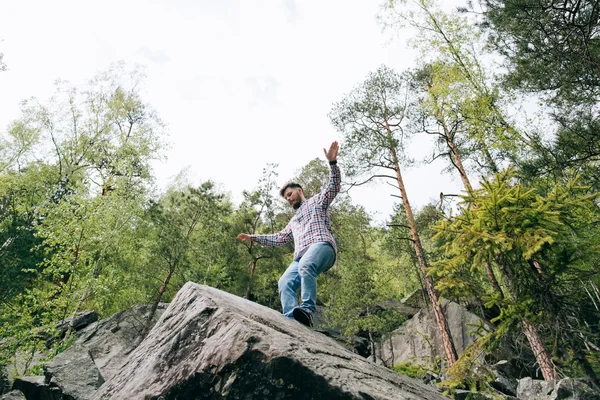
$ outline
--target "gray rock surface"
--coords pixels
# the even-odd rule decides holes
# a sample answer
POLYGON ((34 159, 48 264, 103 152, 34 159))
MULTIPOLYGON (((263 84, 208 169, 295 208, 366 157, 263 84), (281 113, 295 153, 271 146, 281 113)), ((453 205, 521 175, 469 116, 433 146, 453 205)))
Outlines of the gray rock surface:
POLYGON ((13 390, 22 392, 27 400, 73 400, 68 398, 64 399, 59 388, 55 387, 51 387, 46 384, 44 376, 26 376, 22 377, 16 378, 13 384, 13 390))
MULTIPOLYGON (((77 340, 70 348, 59 354, 50 361, 44 365, 44 376, 22 378, 12 387, 21 389, 25 394, 27 400, 49 399, 66 400, 88 400, 105 380, 106 375, 111 377, 128 355, 142 339, 140 336, 150 310, 150 305, 135 306, 110 317, 87 326, 76 333, 77 340)), ((155 323, 166 308, 166 303, 160 303, 153 320, 155 323)), ((87 312, 84 318, 87 322, 93 318, 87 312)))
POLYGON ((93 311, 85 311, 77 313, 74 317, 67 318, 62 321, 57 325, 57 329, 61 332, 62 337, 69 329, 73 329, 74 331, 78 331, 86 327, 95 322, 99 320, 99 315, 93 311))
POLYGON ((88 350, 80 344, 76 344, 67 351, 59 354, 51 360, 51 362, 44 366, 44 373, 46 377, 46 383, 51 386, 60 388, 63 396, 80 400, 88 400, 104 381, 102 376, 88 350))
MULTIPOLYGON (((437 360, 445 358, 439 332, 434 315, 430 308, 425 307, 392 334, 391 338, 382 343, 379 350, 379 356, 386 365, 390 366, 405 362, 411 362, 422 365, 426 368, 436 364, 437 360)), ((483 320, 456 303, 443 299, 442 306, 446 315, 453 340, 458 354, 462 354, 467 346, 475 341, 478 337, 474 332, 478 325, 490 326, 483 320)))
MULTIPOLYGON (((104 380, 110 379, 125 360, 131 351, 139 344, 144 325, 151 309, 151 305, 144 305, 131 308, 115 314, 110 317, 92 324, 77 333, 78 338, 73 346, 64 353, 79 353, 81 348, 85 348, 104 380)), ((152 323, 157 321, 167 307, 167 303, 161 303, 157 309, 152 323)), ((52 368, 52 362, 46 366, 52 368)))
POLYGON ((555 385, 555 381, 550 381, 538 380, 530 378, 524 378, 519 380, 517 388, 517 398, 520 399, 527 400, 550 399, 549 395, 554 391, 555 385))
POLYGON ((147 337, 128 357, 126 361, 98 391, 92 399, 223 399, 359 399, 444 399, 442 395, 416 380, 405 377, 369 362, 327 337, 283 316, 278 312, 213 288, 188 282, 179 292, 147 337))
POLYGON ((550 395, 550 399, 555 400, 600 400, 600 393, 597 388, 593 387, 591 383, 584 379, 562 379, 557 384, 554 390, 550 395))
POLYGON ((27 400, 25 396, 21 391, 17 390, 12 391, 0 396, 0 400, 27 400))
POLYGON ((518 380, 515 378, 510 377, 503 373, 502 370, 497 368, 492 369, 495 375, 494 380, 489 383, 491 387, 506 395, 516 396, 517 392, 518 380))

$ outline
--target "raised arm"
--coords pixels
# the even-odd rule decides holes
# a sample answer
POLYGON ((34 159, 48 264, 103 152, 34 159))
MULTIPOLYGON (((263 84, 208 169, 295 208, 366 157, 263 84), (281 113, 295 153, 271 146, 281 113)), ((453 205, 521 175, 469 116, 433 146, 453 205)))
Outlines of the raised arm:
POLYGON ((328 185, 318 194, 318 201, 326 207, 329 206, 341 189, 341 173, 338 165, 337 164, 337 157, 339 149, 339 145, 337 141, 334 141, 330 146, 329 150, 323 149, 330 166, 330 173, 328 185))

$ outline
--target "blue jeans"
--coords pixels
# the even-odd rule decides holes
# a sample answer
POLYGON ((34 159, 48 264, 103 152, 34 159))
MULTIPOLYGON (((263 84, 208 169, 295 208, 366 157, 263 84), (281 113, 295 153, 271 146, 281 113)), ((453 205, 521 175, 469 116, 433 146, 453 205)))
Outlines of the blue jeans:
POLYGON ((326 242, 319 242, 311 245, 302 257, 293 261, 278 281, 278 287, 282 305, 283 313, 286 317, 293 318, 292 313, 293 309, 298 306, 296 293, 299 286, 301 287, 301 297, 302 303, 300 307, 310 312, 315 312, 316 306, 317 276, 321 273, 327 270, 334 264, 336 255, 332 246, 326 242))

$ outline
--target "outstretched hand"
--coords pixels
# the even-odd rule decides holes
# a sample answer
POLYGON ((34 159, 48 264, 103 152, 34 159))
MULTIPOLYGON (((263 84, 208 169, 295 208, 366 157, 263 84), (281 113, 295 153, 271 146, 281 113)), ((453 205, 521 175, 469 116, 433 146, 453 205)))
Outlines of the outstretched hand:
POLYGON ((251 239, 249 234, 244 233, 240 233, 237 237, 237 239, 241 241, 245 241, 250 242, 251 239))
POLYGON ((323 148, 325 155, 326 159, 331 162, 332 161, 336 161, 339 149, 339 145, 337 141, 334 141, 330 146, 329 150, 328 151, 324 148, 323 148))

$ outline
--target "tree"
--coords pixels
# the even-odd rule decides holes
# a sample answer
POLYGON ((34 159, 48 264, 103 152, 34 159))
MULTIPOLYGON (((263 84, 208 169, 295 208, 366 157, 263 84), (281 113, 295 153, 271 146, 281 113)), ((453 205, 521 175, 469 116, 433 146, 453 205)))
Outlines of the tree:
POLYGON ((600 24, 600 2, 596 0, 588 1, 530 0, 480 0, 483 10, 482 26, 489 29, 489 41, 499 53, 505 56, 509 70, 505 80, 513 87, 532 92, 544 92, 553 103, 567 103, 575 105, 597 103, 600 95, 600 43, 597 34, 600 24))
POLYGON ((141 98, 140 91, 143 75, 139 70, 126 71, 124 65, 117 65, 91 80, 89 86, 81 91, 65 82, 58 82, 56 94, 45 104, 32 97, 22 103, 22 116, 11 124, 10 134, 13 138, 12 163, 4 168, 18 169, 25 163, 37 160, 57 166, 56 175, 57 187, 54 202, 70 190, 94 194, 93 190, 105 195, 118 188, 132 195, 139 193, 150 180, 150 162, 160 158, 159 150, 162 144, 163 124, 150 107, 141 98))
POLYGON ((330 116, 331 122, 344 136, 345 141, 342 156, 346 165, 347 175, 351 177, 369 175, 368 181, 380 177, 393 179, 398 186, 407 218, 413 244, 419 264, 424 276, 425 284, 436 318, 448 364, 452 365, 456 360, 457 356, 446 319, 439 303, 439 296, 434 284, 432 277, 428 275, 428 267, 426 258, 416 226, 404 183, 400 164, 403 159, 403 145, 406 138, 405 126, 408 114, 407 110, 408 84, 397 73, 383 65, 368 76, 365 81, 333 106, 330 116), (395 175, 388 175, 389 171, 395 175), (379 173, 383 170, 388 173, 379 173))
POLYGON ((140 96, 141 75, 137 72, 129 73, 121 66, 117 66, 93 80, 83 91, 60 83, 56 94, 48 103, 30 99, 22 103, 22 115, 9 125, 8 134, 3 137, 0 149, 0 167, 3 172, 0 196, 10 207, 2 217, 2 235, 6 240, 1 257, 11 269, 10 274, 22 278, 21 285, 7 285, 9 290, 1 305, 5 317, 0 323, 17 338, 12 349, 42 342, 39 329, 52 334, 55 323, 82 309, 94 309, 102 314, 114 311, 118 307, 145 297, 133 288, 124 284, 137 261, 129 255, 137 250, 133 234, 141 219, 141 212, 151 180, 150 162, 158 158, 163 125, 140 96), (18 314, 10 310, 22 310, 18 314))
POLYGON ((215 226, 214 220, 220 218, 224 212, 223 207, 228 207, 223 195, 216 192, 213 182, 206 182, 196 188, 188 187, 181 191, 168 191, 162 200, 153 204, 148 211, 150 219, 156 231, 156 239, 151 262, 156 264, 162 273, 159 285, 153 300, 151 312, 149 314, 143 337, 151 326, 151 322, 158 305, 163 299, 174 276, 184 268, 189 266, 193 252, 196 233, 205 226, 215 226))
MULTIPOLYGON (((505 95, 493 80, 493 75, 489 71, 492 67, 483 63, 483 42, 469 20, 454 13, 445 13, 438 8, 435 0, 416 0, 410 1, 391 1, 386 3, 380 18, 385 28, 402 28, 407 25, 418 30, 419 34, 415 41, 415 47, 420 51, 421 61, 424 66, 420 71, 427 72, 422 78, 430 74, 429 104, 423 104, 429 108, 430 117, 437 118, 441 124, 443 119, 447 119, 445 128, 450 134, 457 120, 460 124, 459 128, 467 133, 472 154, 481 166, 493 173, 499 170, 498 162, 507 159, 517 163, 525 149, 535 145, 531 137, 515 128, 502 107, 506 100, 505 95), (431 108, 431 96, 437 96, 435 108, 431 108)), ((470 154, 464 152, 463 146, 463 158, 470 154)), ((464 136, 459 142, 466 143, 464 136)))
MULTIPOLYGON (((439 238, 445 238, 445 251, 448 257, 434 264, 434 272, 441 284, 462 287, 463 281, 456 272, 462 269, 464 265, 472 265, 471 272, 487 262, 494 262, 501 274, 502 291, 488 296, 488 306, 497 305, 501 310, 496 335, 506 334, 514 326, 518 326, 528 340, 545 379, 554 381, 557 377, 551 354, 544 342, 540 329, 555 329, 547 321, 573 319, 573 309, 564 314, 567 309, 564 292, 573 293, 574 276, 585 277, 576 265, 590 255, 580 253, 583 242, 571 239, 575 233, 589 230, 598 210, 593 201, 598 195, 588 193, 588 189, 571 182, 566 186, 557 183, 549 194, 544 195, 514 182, 515 174, 512 168, 495 176, 493 180, 482 182, 482 187, 463 197, 464 205, 460 215, 450 220, 441 220, 437 227, 439 238)), ((583 368, 595 379, 592 369, 584 357, 577 357, 583 368)), ((581 347, 565 340, 575 353, 581 353, 581 347)), ((553 332, 552 337, 562 336, 561 332, 553 332)), ((596 249, 592 246, 590 250, 595 253, 596 249)))
POLYGON ((2 266, 0 270, 0 304, 9 304, 14 298, 32 285, 36 277, 35 273, 26 271, 38 271, 38 266, 44 257, 40 251, 35 251, 41 243, 41 239, 35 236, 35 225, 39 223, 40 217, 37 207, 42 202, 49 198, 53 192, 54 186, 51 178, 53 174, 52 167, 44 165, 30 165, 27 169, 18 173, 6 172, 0 175, 0 241, 2 245, 0 249, 0 262, 2 266))
MULTIPOLYGON (((244 192, 244 201, 240 207, 239 212, 244 215, 244 228, 240 231, 252 234, 257 234, 265 230, 270 233, 279 230, 275 221, 276 217, 276 206, 273 192, 276 187, 276 179, 278 175, 276 172, 277 164, 269 164, 263 170, 263 174, 259 181, 258 188, 252 192, 244 192)), ((252 285, 257 266, 259 261, 271 258, 279 252, 277 249, 261 246, 255 242, 250 241, 241 243, 245 247, 250 258, 248 265, 249 276, 245 296, 248 299, 253 299, 252 290, 252 285)))
POLYGON ((535 140, 534 154, 523 163, 522 176, 533 178, 551 175, 558 179, 569 179, 583 170, 582 180, 598 189, 600 181, 596 171, 600 152, 595 129, 599 122, 598 107, 600 96, 600 48, 597 33, 599 27, 600 5, 597 1, 513 0, 479 0, 482 9, 480 25, 487 34, 490 46, 504 57, 507 72, 504 77, 505 86, 513 90, 533 94, 542 98, 550 107, 549 118, 554 121, 553 132, 541 132, 535 140))

